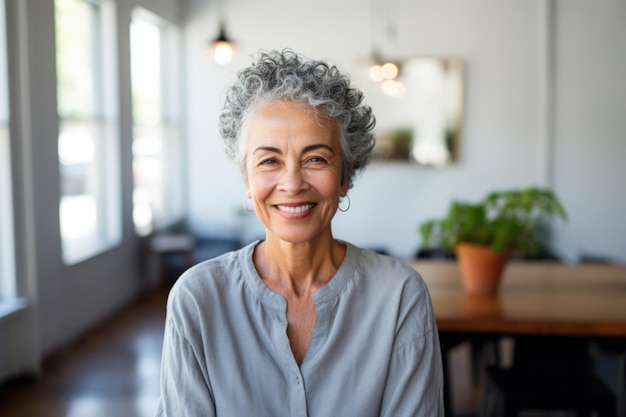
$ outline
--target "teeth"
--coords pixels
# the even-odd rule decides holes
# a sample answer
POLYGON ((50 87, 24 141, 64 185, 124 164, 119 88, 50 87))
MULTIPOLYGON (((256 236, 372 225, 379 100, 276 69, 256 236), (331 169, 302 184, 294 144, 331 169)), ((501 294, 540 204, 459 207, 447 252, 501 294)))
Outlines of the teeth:
POLYGON ((279 210, 289 213, 300 213, 304 211, 308 210, 313 207, 313 204, 304 204, 306 205, 296 206, 295 207, 289 206, 283 206, 279 205, 277 206, 279 210))

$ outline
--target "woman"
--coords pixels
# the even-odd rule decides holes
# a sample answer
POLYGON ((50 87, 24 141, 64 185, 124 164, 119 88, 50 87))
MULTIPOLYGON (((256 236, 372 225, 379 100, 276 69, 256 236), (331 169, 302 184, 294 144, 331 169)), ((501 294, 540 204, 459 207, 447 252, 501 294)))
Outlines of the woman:
POLYGON ((416 272, 399 261, 333 238, 330 223, 338 208, 344 212, 350 207, 347 195, 355 175, 368 164, 373 145, 371 108, 363 105, 361 92, 350 87, 348 77, 324 62, 307 60, 290 50, 261 53, 250 67, 243 69, 228 92, 219 124, 228 155, 239 165, 251 205, 267 231, 265 239, 190 268, 174 285, 168 303, 161 378, 162 393, 156 416, 180 417, 203 416, 255 417, 334 416, 358 417, 381 416, 443 416, 442 371, 437 331, 426 286, 416 272))

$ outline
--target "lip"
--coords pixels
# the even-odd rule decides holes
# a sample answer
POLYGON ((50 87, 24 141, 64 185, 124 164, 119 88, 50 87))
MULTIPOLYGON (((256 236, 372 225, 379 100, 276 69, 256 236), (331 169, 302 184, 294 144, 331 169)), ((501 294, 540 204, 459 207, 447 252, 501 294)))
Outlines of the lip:
POLYGON ((273 205, 278 214, 282 217, 291 220, 295 220, 305 218, 311 214, 316 204, 311 202, 298 202, 296 203, 281 203, 273 205))

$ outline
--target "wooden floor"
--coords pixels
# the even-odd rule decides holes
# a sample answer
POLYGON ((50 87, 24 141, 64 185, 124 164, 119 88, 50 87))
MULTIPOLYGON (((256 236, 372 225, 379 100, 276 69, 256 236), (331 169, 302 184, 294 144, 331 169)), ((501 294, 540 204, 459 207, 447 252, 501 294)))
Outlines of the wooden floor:
POLYGON ((0 387, 0 416, 5 417, 153 417, 159 393, 158 381, 164 325, 166 289, 159 289, 147 296, 141 298, 132 306, 124 310, 107 323, 90 332, 73 345, 45 360, 41 378, 26 378, 9 382, 0 387))
MULTIPOLYGON (((0 386, 0 417, 153 417, 159 393, 159 372, 167 291, 164 287, 142 298, 106 323, 90 332, 73 345, 45 360, 41 377, 18 380, 0 386)), ((475 397, 469 387, 468 352, 461 349, 451 355, 450 362, 454 374, 453 387, 454 392, 453 403, 456 416, 469 416, 475 405, 475 397)))

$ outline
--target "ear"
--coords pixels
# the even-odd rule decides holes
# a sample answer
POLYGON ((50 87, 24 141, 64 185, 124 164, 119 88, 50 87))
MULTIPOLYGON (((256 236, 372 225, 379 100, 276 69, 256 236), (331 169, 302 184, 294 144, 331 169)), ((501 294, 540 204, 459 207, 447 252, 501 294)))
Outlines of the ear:
POLYGON ((350 182, 353 174, 353 169, 351 168, 343 179, 342 183, 340 187, 340 194, 343 198, 347 194, 349 187, 350 182))
POLYGON ((244 186, 246 189, 247 196, 248 198, 250 197, 249 192, 249 185, 248 181, 247 172, 244 168, 241 168, 240 171, 241 176, 244 184, 244 186))

